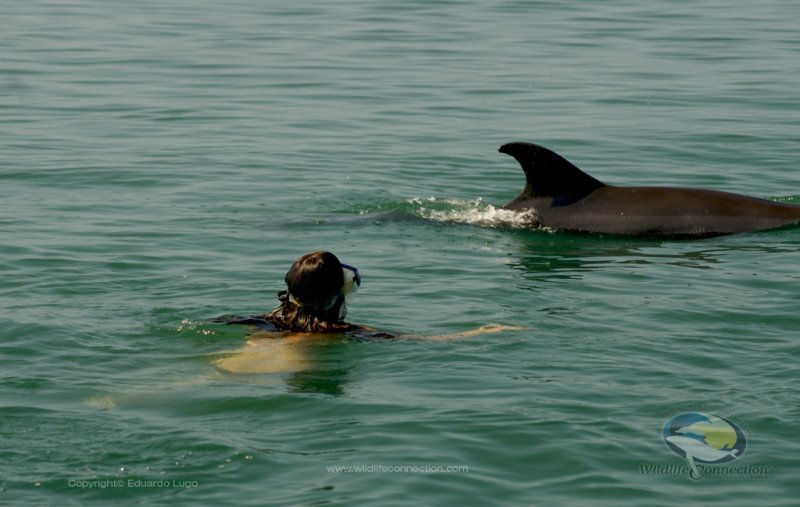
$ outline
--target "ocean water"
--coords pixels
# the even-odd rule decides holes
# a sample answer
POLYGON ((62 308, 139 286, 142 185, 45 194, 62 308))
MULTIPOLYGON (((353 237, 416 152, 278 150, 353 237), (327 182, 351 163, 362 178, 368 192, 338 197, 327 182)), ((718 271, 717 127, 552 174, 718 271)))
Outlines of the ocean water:
POLYGON ((0 505, 621 505, 797 505, 800 421, 797 378, 800 373, 800 229, 793 228, 692 241, 602 237, 527 230, 498 208, 522 190, 524 178, 515 161, 495 151, 503 143, 519 139, 544 144, 608 183, 703 187, 800 203, 800 79, 797 5, 794 1, 426 2, 199 0, 34 0, 2 3, 0 44, 0 505), (339 338, 306 345, 307 368, 283 374, 239 375, 220 372, 213 363, 245 345, 248 328, 207 323, 221 313, 257 313, 273 308, 285 271, 297 256, 324 248, 360 269, 364 284, 350 307, 349 320, 396 333, 446 335, 493 322, 525 328, 452 341, 402 340, 363 342, 339 338), (686 412, 720 416, 739 431, 734 461, 707 465, 700 480, 690 478, 690 462, 664 439, 667 421, 686 412))

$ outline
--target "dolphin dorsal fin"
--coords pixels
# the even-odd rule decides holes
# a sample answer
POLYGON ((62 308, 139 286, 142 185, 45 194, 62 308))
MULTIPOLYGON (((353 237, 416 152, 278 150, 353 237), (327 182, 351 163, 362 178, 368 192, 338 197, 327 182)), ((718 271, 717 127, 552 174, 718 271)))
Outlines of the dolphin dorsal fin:
POLYGON ((559 155, 552 151, 536 144, 520 142, 513 142, 501 146, 499 151, 515 158, 521 166, 526 176, 526 185, 522 193, 517 199, 527 199, 535 197, 552 197, 556 206, 565 205, 578 201, 598 188, 606 185, 587 174, 559 155))

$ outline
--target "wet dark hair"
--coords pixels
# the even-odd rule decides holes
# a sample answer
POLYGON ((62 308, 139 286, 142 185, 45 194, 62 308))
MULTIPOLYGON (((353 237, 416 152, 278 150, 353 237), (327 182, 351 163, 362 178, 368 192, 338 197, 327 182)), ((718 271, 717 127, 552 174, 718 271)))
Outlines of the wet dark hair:
POLYGON ((306 332, 334 332, 347 331, 351 326, 343 321, 345 300, 342 290, 344 285, 343 267, 337 257, 330 252, 320 251, 307 254, 297 259, 286 274, 285 279, 288 290, 278 293, 280 305, 266 317, 279 329, 306 332))

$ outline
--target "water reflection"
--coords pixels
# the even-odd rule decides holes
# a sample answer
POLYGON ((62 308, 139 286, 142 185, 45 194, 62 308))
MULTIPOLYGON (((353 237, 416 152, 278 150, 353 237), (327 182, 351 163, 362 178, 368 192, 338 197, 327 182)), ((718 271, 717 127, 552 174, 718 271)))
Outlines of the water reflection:
POLYGON ((639 266, 670 265, 684 268, 704 270, 716 269, 727 255, 733 252, 756 252, 764 254, 772 254, 791 251, 800 243, 800 231, 793 229, 696 240, 677 240, 567 233, 553 233, 534 231, 512 231, 517 248, 516 259, 509 264, 526 278, 541 280, 561 280, 580 279, 586 272, 624 265, 639 266))
POLYGON ((345 367, 338 368, 322 368, 296 372, 290 375, 286 380, 287 385, 290 386, 290 391, 297 393, 305 393, 324 394, 334 396, 341 396, 346 394, 345 387, 350 381, 350 369, 345 367))

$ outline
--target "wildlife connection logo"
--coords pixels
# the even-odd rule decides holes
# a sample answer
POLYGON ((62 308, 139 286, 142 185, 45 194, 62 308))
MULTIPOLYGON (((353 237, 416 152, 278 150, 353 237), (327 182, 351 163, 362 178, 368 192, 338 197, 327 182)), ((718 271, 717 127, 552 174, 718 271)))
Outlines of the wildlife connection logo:
POLYGON ((748 438, 740 426, 727 418, 703 412, 683 412, 669 418, 662 427, 661 436, 668 449, 684 460, 686 464, 640 464, 641 475, 686 476, 693 480, 701 480, 707 478, 730 479, 764 479, 768 477, 770 467, 765 465, 732 465, 733 462, 742 458, 748 446, 748 438))

